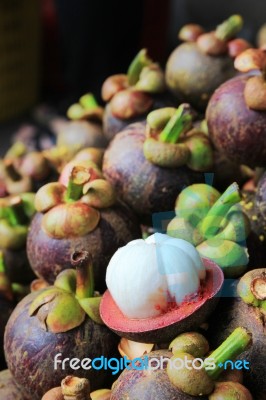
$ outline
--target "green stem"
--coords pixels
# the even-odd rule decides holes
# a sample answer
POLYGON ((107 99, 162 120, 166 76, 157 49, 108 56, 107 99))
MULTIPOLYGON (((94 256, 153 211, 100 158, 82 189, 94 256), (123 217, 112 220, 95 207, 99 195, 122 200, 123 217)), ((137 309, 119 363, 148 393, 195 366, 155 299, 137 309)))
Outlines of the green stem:
POLYGON ((206 239, 207 238, 213 237, 219 230, 222 224, 222 220, 226 215, 230 208, 241 200, 237 183, 232 183, 226 190, 218 199, 211 208, 204 219, 200 225, 200 230, 206 239))
POLYGON ((86 110, 91 110, 97 108, 99 106, 96 99, 92 93, 87 93, 81 97, 79 101, 82 107, 86 110))
POLYGON ((243 20, 241 16, 239 15, 233 15, 230 17, 216 28, 215 34, 218 39, 222 40, 227 41, 235 37, 238 32, 242 29, 243 25, 243 20))
POLYGON ((90 178, 90 175, 89 170, 84 167, 78 166, 74 167, 73 167, 69 180, 67 188, 66 197, 66 201, 69 202, 76 201, 80 199, 82 197, 83 193, 83 188, 84 184, 88 182, 90 178))
POLYGON ((162 131, 159 136, 159 140, 163 142, 170 143, 177 143, 178 139, 179 139, 180 135, 188 131, 192 126, 192 117, 185 107, 182 105, 180 106, 179 106, 175 113, 170 119, 162 131))
POLYGON ((71 263, 73 267, 75 267, 77 272, 76 285, 76 297, 79 299, 83 299, 93 297, 94 293, 94 282, 93 271, 92 256, 86 251, 82 251, 80 252, 76 252, 72 255, 72 259, 71 263))
POLYGON ((5 269, 4 256, 3 251, 0 251, 0 273, 5 273, 6 267, 5 269))
POLYGON ((238 355, 245 351, 252 341, 252 337, 251 333, 244 328, 238 326, 231 334, 221 345, 208 356, 208 359, 214 359, 215 368, 210 370, 207 367, 208 364, 206 364, 205 369, 206 373, 214 380, 218 378, 220 374, 224 371, 221 364, 223 364, 229 360, 234 361, 238 355))
POLYGON ((148 49, 142 49, 136 56, 131 63, 128 69, 127 73, 129 85, 131 86, 135 85, 138 81, 140 76, 140 74, 143 68, 151 64, 152 60, 148 57, 147 50, 148 49))
POLYGON ((5 155, 5 159, 16 158, 22 157, 22 156, 26 154, 27 150, 27 149, 24 143, 19 141, 16 141, 9 149, 5 155))
POLYGON ((0 206, 0 219, 5 219, 11 226, 24 225, 28 223, 28 218, 26 214, 24 209, 24 205, 22 199, 18 196, 14 197, 13 197, 7 205, 0 206))

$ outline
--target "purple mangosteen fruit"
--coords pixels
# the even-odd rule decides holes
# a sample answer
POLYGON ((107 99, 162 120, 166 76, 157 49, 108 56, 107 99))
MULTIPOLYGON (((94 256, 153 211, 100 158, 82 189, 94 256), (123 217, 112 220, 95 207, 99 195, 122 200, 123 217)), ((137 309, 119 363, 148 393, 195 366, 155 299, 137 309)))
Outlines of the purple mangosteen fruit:
POLYGON ((225 154, 228 158, 251 167, 265 167, 266 163, 266 148, 265 144, 266 132, 266 92, 265 75, 266 55, 263 50, 255 49, 248 49, 237 57, 235 61, 235 65, 238 70, 242 72, 255 71, 250 74, 243 74, 226 82, 218 88, 210 99, 206 113, 206 117, 210 136, 216 148, 225 154), (255 70, 260 70, 262 74, 256 74, 255 70))
POLYGON ((93 290, 93 270, 90 253, 84 252, 73 252, 71 259, 72 266, 77 268, 63 271, 57 278, 54 285, 26 296, 17 306, 13 312, 6 326, 4 347, 6 360, 11 373, 18 387, 27 400, 38 400, 50 389, 60 385, 61 380, 67 375, 71 375, 73 364, 77 377, 86 377, 90 380, 92 389, 97 389, 112 382, 113 375, 106 369, 97 370, 88 365, 89 361, 102 356, 108 358, 117 356, 117 347, 119 338, 104 325, 99 315, 99 304, 101 297, 93 290), (77 358, 79 363, 79 368, 77 368, 77 358), (84 365, 84 359, 88 363, 84 365))
POLYGON ((116 250, 131 240, 141 237, 140 227, 131 211, 126 207, 116 202, 116 195, 110 183, 103 179, 91 179, 90 169, 79 166, 73 168, 67 187, 59 182, 50 183, 42 187, 36 194, 35 205, 38 212, 32 220, 27 239, 27 252, 30 264, 36 275, 53 284, 58 273, 67 268, 71 268, 70 256, 75 249, 79 251, 87 250, 92 254, 94 267, 95 285, 96 289, 102 291, 105 287, 105 273, 107 265, 111 257, 116 250))
POLYGON ((165 343, 173 339, 177 334, 198 326, 205 321, 214 309, 219 299, 218 295, 223 283, 223 274, 221 270, 215 263, 206 259, 202 260, 193 245, 183 240, 172 238, 166 235, 156 233, 145 240, 141 239, 132 241, 117 251, 111 259, 107 269, 106 280, 108 290, 104 293, 100 308, 101 317, 107 326, 117 334, 127 339, 143 343, 165 343))
POLYGON ((168 87, 181 102, 189 102, 197 109, 204 111, 213 92, 219 86, 225 81, 233 77, 236 73, 234 67, 233 58, 242 51, 250 46, 245 40, 234 39, 238 31, 242 28, 243 22, 241 16, 234 15, 217 27, 216 31, 206 33, 196 25, 192 24, 187 25, 182 28, 179 34, 179 38, 185 42, 177 47, 171 54, 166 65, 166 82, 168 87))
POLYGON ((225 338, 228 333, 237 326, 242 326, 248 329, 252 334, 252 339, 253 343, 252 347, 243 353, 240 358, 248 363, 248 368, 243 369, 245 385, 249 388, 254 395, 254 399, 259 400, 265 400, 266 392, 265 376, 266 372, 265 368, 266 346, 265 314, 266 304, 266 268, 260 268, 247 272, 240 280, 237 285, 236 293, 232 293, 231 297, 225 297, 220 300, 216 310, 216 317, 212 316, 209 320, 209 328, 207 333, 210 343, 214 346, 225 338))
POLYGON ((150 218, 152 213, 162 211, 168 211, 172 209, 176 197, 185 186, 204 180, 204 171, 209 171, 213 164, 213 151, 208 137, 203 133, 193 128, 192 121, 195 115, 189 105, 183 104, 177 109, 169 107, 152 111, 147 117, 147 123, 137 123, 131 125, 123 131, 116 135, 105 152, 103 162, 103 174, 115 188, 119 197, 133 209, 138 215, 150 218))
POLYGON ((102 99, 107 102, 103 118, 103 123, 104 133, 109 142, 119 132, 132 123, 139 121, 143 121, 149 111, 165 106, 171 106, 175 103, 170 94, 166 92, 166 88, 164 78, 164 73, 158 64, 153 62, 149 57, 146 49, 142 49, 136 56, 129 67, 127 74, 118 74, 111 76, 104 81, 102 88, 102 99))
MULTIPOLYGON (((249 333, 242 328, 238 328, 224 342, 203 361, 202 357, 206 356, 206 340, 204 337, 204 348, 202 352, 198 352, 197 345, 201 346, 202 340, 197 337, 191 347, 185 337, 198 336, 196 332, 184 333, 180 341, 178 336, 170 345, 168 350, 157 350, 128 361, 126 368, 112 386, 112 392, 110 400, 133 400, 137 399, 150 400, 154 399, 159 400, 167 399, 180 400, 206 399, 216 391, 216 380, 223 370, 217 366, 227 356, 234 358, 246 348, 250 343, 251 337, 249 333), (174 345, 175 340, 179 341, 177 350, 174 345), (191 368, 192 364, 196 368, 191 368), (194 353, 195 349, 197 354, 194 353)), ((245 387, 238 383, 232 382, 226 382, 231 385, 235 391, 234 397, 222 397, 223 399, 232 398, 232 400, 252 400, 252 396, 245 387)), ((228 394, 228 390, 224 389, 224 396, 228 394)))

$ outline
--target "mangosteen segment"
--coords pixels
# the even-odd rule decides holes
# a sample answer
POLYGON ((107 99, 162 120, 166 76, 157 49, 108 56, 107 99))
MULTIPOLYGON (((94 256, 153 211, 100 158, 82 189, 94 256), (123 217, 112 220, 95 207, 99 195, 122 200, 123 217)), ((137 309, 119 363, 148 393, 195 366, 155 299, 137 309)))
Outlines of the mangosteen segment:
POLYGON ((108 290, 104 294, 100 306, 100 312, 103 322, 112 330, 120 336, 124 337, 130 340, 146 343, 154 343, 171 341, 178 334, 198 326, 209 316, 214 309, 218 300, 218 295, 223 283, 223 274, 220 268, 213 262, 207 259, 202 259, 206 268, 206 279, 202 285, 202 289, 200 294, 196 301, 192 302, 185 302, 178 307, 167 310, 167 312, 156 317, 141 319, 130 319, 124 316, 117 306, 108 290))

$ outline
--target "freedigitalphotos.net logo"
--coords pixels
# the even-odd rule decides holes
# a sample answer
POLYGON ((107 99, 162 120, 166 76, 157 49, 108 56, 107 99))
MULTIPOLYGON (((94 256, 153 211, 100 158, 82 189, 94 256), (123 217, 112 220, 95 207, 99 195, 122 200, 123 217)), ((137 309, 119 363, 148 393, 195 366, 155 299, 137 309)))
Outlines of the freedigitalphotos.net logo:
MULTIPOLYGON (((109 358, 102 356, 93 359, 87 358, 80 359, 78 358, 62 358, 62 353, 57 353, 54 358, 54 370, 62 369, 61 370, 71 369, 75 371, 80 369, 85 370, 111 370, 114 376, 125 369, 130 370, 136 370, 140 371, 145 370, 151 370, 165 369, 167 364, 170 363, 170 368, 180 370, 185 368, 189 370, 196 369, 214 370, 216 366, 214 358, 205 358, 204 360, 197 358, 191 360, 186 357, 182 358, 176 358, 172 360, 167 357, 159 356, 161 357, 147 357, 149 356, 138 357, 131 360, 125 356, 120 358, 109 358)), ((238 361, 227 360, 226 362, 218 364, 218 367, 225 370, 230 369, 235 369, 240 370, 245 369, 249 370, 249 362, 245 360, 236 360, 238 361)))

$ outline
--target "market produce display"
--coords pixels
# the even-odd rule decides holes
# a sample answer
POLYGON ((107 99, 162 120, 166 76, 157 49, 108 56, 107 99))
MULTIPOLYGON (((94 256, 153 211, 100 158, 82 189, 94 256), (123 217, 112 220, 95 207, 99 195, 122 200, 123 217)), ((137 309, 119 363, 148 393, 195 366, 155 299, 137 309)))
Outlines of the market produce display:
MULTIPOLYGON (((266 400, 266 171, 266 53, 263 47, 257 49, 238 36, 243 24, 242 17, 236 13, 210 32, 195 24, 184 25, 179 34, 180 44, 169 57, 164 68, 151 58, 148 49, 141 49, 131 63, 126 73, 119 72, 107 78, 100 89, 104 104, 85 88, 82 96, 68 108, 65 117, 57 118, 42 110, 36 116, 39 126, 46 127, 42 141, 35 139, 35 132, 24 128, 15 135, 16 139, 0 161, 0 400, 266 400), (158 215, 161 224, 154 223, 158 215)), ((263 40, 261 31, 259 35, 260 45, 263 40)))

